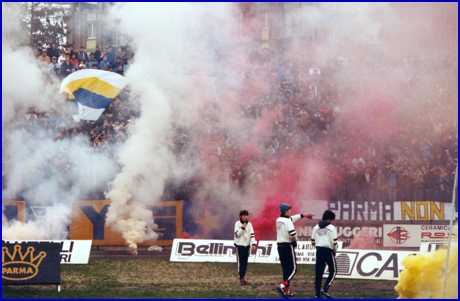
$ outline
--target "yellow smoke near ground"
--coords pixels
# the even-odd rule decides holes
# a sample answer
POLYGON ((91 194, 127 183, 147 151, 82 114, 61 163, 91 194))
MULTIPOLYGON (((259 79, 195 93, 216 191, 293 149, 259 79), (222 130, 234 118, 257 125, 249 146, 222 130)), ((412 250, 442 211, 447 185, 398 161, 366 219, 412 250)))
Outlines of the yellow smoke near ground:
MULTIPOLYGON (((395 288, 399 294, 399 298, 423 299, 426 298, 443 298, 444 281, 446 260, 447 256, 447 249, 439 249, 432 253, 422 254, 418 254, 414 256, 408 256, 401 262, 405 269, 401 272, 399 281, 395 288)), ((444 298, 453 299, 458 299, 458 244, 455 236, 455 241, 452 242, 449 256, 444 298)))

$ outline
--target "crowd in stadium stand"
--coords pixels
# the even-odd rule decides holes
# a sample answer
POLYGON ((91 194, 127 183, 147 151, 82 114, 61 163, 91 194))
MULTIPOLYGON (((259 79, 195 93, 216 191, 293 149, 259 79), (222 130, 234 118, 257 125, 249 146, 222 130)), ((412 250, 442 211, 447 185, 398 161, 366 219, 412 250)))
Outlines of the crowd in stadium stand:
MULTIPOLYGON (((439 57, 424 61, 416 55, 396 60, 388 57, 339 57, 324 63, 302 54, 285 56, 265 50, 247 52, 241 62, 241 72, 233 72, 235 63, 222 51, 216 59, 216 66, 208 73, 215 77, 219 96, 218 101, 202 111, 202 122, 189 128, 173 125, 176 132, 172 148, 180 161, 183 155, 193 153, 212 169, 223 171, 235 186, 241 189, 279 176, 279 167, 282 161, 290 156, 301 159, 309 157, 324 162, 322 175, 329 180, 316 197, 320 198, 363 201, 367 200, 387 202, 421 200, 451 201, 457 158, 457 120, 452 111, 457 98, 456 63, 439 57), (375 139, 371 133, 366 133, 366 126, 357 132, 356 124, 343 120, 344 112, 353 111, 363 104, 354 100, 363 93, 362 81, 372 73, 384 75, 402 71, 408 80, 399 87, 388 88, 398 90, 397 97, 408 100, 397 102, 400 108, 387 140, 375 139), (227 94, 238 99, 241 121, 251 125, 253 130, 262 124, 268 134, 261 135, 261 139, 239 135, 221 123, 226 111, 219 101, 224 101, 227 94), (245 88, 234 93, 234 82, 245 88), (248 149, 249 141, 258 150, 248 149), (345 73, 349 77, 346 82, 342 79, 345 73)), ((38 113, 32 108, 27 112, 18 112, 17 119, 9 126, 24 129, 32 136, 36 128, 43 128, 56 140, 85 135, 95 151, 112 156, 114 149, 129 138, 128 128, 140 115, 140 102, 127 88, 118 96, 97 121, 63 122, 70 118, 58 109, 38 113)), ((79 52, 59 51, 53 43, 49 49, 38 45, 35 51, 38 62, 49 71, 49 82, 54 83, 69 74, 85 68, 94 68, 124 74, 135 56, 130 47, 109 48, 104 52, 99 45, 96 51, 88 55, 82 47, 79 52)), ((66 158, 61 156, 53 161, 55 168, 66 168, 66 158)), ((184 188, 179 197, 187 198, 189 188, 184 188)))

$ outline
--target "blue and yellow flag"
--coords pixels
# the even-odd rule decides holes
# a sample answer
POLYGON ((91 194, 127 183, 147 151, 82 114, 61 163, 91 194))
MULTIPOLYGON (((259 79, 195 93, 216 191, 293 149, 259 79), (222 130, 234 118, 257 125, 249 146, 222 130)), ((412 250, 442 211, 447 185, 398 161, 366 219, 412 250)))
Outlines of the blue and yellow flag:
POLYGON ((69 99, 74 99, 78 102, 79 111, 78 116, 73 116, 75 120, 97 120, 106 108, 127 84, 127 80, 122 76, 116 73, 102 70, 87 69, 83 70, 80 70, 69 75, 62 81, 60 88, 60 93, 65 92, 69 94, 69 99))

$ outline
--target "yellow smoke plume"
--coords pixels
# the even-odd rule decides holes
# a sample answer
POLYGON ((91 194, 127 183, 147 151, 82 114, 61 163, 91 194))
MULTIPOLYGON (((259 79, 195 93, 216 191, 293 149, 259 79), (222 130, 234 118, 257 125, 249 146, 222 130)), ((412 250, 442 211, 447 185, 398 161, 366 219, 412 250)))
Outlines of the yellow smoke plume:
MULTIPOLYGON (((399 294, 399 298, 408 299, 443 298, 445 269, 447 254, 447 248, 439 249, 432 253, 422 254, 418 254, 414 256, 409 256, 404 259, 402 263, 405 269, 401 272, 399 281, 395 288, 399 294)), ((458 299, 458 244, 456 239, 452 241, 449 256, 444 298, 453 299, 458 299)))

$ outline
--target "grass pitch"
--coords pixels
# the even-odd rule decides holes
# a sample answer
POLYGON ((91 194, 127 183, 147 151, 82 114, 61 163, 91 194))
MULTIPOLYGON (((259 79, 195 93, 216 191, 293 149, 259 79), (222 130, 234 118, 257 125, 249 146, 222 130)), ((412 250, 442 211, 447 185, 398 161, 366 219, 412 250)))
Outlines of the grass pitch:
MULTIPOLYGON (((276 264, 249 264, 246 279, 252 284, 248 286, 239 286, 236 263, 175 263, 165 259, 135 259, 131 260, 90 260, 88 265, 61 265, 61 291, 57 292, 57 285, 2 285, 2 299, 74 299, 78 298, 93 299, 189 299, 208 298, 217 299, 282 299, 275 290, 282 278, 281 266, 276 264)), ((332 297, 336 299, 396 299, 399 295, 394 289, 397 281, 373 280, 335 279, 329 291, 332 297)), ((309 299, 314 298, 314 265, 298 265, 298 271, 291 285, 291 291, 295 296, 291 299, 309 299)))

